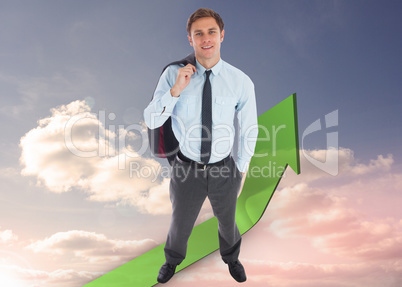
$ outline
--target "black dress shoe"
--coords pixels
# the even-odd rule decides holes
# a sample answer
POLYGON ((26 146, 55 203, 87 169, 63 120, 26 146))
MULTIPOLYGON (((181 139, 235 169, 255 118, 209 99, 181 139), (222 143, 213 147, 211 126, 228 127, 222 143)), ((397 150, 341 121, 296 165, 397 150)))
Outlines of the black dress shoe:
POLYGON ((175 273, 176 265, 172 265, 166 262, 160 267, 159 274, 158 273, 157 281, 160 283, 165 283, 171 279, 175 273))
POLYGON ((243 265, 239 262, 241 261, 233 261, 235 262, 230 262, 228 263, 229 269, 229 271, 232 277, 238 282, 243 282, 247 280, 245 272, 243 265))

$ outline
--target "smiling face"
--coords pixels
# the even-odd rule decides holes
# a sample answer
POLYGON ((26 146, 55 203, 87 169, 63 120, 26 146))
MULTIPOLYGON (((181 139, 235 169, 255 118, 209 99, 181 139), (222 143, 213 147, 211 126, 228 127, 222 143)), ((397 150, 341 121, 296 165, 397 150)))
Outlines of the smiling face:
POLYGON ((221 43, 224 37, 224 30, 220 31, 219 27, 216 21, 213 17, 205 17, 199 19, 192 23, 191 28, 191 33, 188 37, 190 44, 194 49, 196 58, 204 67, 208 69, 212 67, 219 61, 220 57, 220 51, 221 43))

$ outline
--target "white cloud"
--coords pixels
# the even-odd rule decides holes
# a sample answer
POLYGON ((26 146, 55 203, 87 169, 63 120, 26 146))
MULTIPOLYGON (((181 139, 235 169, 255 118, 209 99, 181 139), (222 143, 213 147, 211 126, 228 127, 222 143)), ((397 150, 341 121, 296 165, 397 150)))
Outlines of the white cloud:
POLYGON ((12 244, 14 242, 18 240, 18 236, 11 230, 7 229, 8 230, 0 230, 0 244, 12 244))
POLYGON ((320 180, 334 181, 339 182, 339 180, 345 180, 356 177, 375 173, 384 174, 390 170, 394 162, 392 154, 386 155, 388 156, 378 155, 376 159, 371 159, 368 164, 361 163, 357 158, 356 160, 354 153, 351 149, 340 147, 338 151, 338 162, 333 164, 338 164, 338 173, 336 176, 332 176, 321 170, 309 161, 304 155, 305 154, 314 159, 320 162, 325 162, 328 152, 327 150, 300 150, 300 155, 301 175, 297 175, 293 172, 285 171, 285 175, 282 182, 286 182, 287 186, 295 185, 302 180, 305 184, 313 181, 320 180))
POLYGON ((0 265, 0 279, 7 280, 8 282, 0 282, 6 286, 19 286, 42 287, 58 286, 63 287, 82 286, 104 274, 100 272, 78 271, 70 269, 58 269, 50 272, 48 271, 26 268, 16 265, 5 264, 7 265, 0 265), (9 285, 5 284, 9 283, 9 285))
POLYGON ((59 232, 47 238, 32 243, 26 247, 36 253, 48 253, 58 255, 66 255, 70 254, 83 259, 88 262, 95 263, 104 262, 104 263, 116 261, 120 263, 124 263, 149 250, 157 246, 157 243, 153 240, 149 239, 137 240, 120 240, 108 239, 105 235, 81 230, 73 230, 65 232, 59 232))
POLYGON ((161 184, 157 186, 153 187, 149 190, 148 194, 144 194, 142 198, 139 199, 136 203, 140 211, 144 213, 155 214, 171 214, 171 206, 169 196, 169 189, 170 179, 165 178, 161 184))
POLYGON ((378 171, 388 171, 391 169, 393 162, 394 164, 393 156, 389 154, 386 158, 382 155, 378 155, 376 160, 370 160, 370 164, 366 165, 358 163, 349 170, 355 175, 362 175, 373 172, 378 171))
MULTIPOLYGON (((69 104, 52 109, 52 115, 39 121, 38 126, 27 133, 21 139, 20 144, 22 151, 20 160, 23 166, 22 174, 26 176, 36 176, 39 184, 46 186, 50 191, 58 193, 69 191, 74 188, 78 188, 87 192, 90 200, 108 202, 119 202, 136 206, 140 206, 140 211, 156 214, 160 214, 169 211, 164 205, 170 206, 166 182, 159 185, 162 166, 155 160, 142 157, 127 144, 128 140, 135 137, 133 132, 121 129, 118 137, 116 133, 105 128, 95 113, 91 113, 88 103, 81 101, 75 101, 69 104), (148 192, 147 201, 143 195, 148 192)), ((131 127, 139 129, 146 138, 142 125, 131 127)), ((143 145, 147 144, 146 140, 143 145)))

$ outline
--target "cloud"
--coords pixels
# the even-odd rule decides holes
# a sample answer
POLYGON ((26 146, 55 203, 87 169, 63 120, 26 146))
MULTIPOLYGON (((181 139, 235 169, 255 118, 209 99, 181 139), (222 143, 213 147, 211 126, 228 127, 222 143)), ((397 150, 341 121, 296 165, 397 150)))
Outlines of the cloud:
POLYGON ((324 251, 336 254, 339 256, 357 258, 365 260, 390 260, 394 259, 398 260, 402 259, 402 221, 397 221, 394 219, 390 218, 383 220, 361 220, 355 223, 355 227, 350 230, 342 230, 342 232, 334 230, 333 233, 320 237, 314 239, 314 245, 318 248, 324 251))
POLYGON ((362 175, 370 173, 377 171, 388 171, 391 169, 393 162, 394 164, 393 156, 389 153, 386 158, 382 155, 378 155, 376 160, 370 160, 370 164, 366 165, 358 163, 353 167, 348 170, 344 170, 346 171, 350 171, 353 175, 362 175))
POLYGON ((136 204, 141 212, 145 213, 154 214, 171 214, 172 209, 171 207, 168 190, 169 190, 170 179, 165 178, 161 184, 157 186, 151 188, 147 194, 146 194, 136 202, 136 204))
POLYGON ((160 185, 160 175, 163 170, 161 165, 155 160, 142 157, 129 144, 136 140, 142 141, 141 150, 147 148, 147 140, 138 139, 133 130, 139 131, 146 138, 144 127, 140 125, 134 125, 117 131, 106 129, 98 117, 105 116, 100 110, 99 115, 92 113, 88 104, 84 101, 75 101, 69 104, 52 109, 52 115, 40 120, 37 127, 31 130, 20 139, 20 146, 22 151, 20 161, 23 166, 22 174, 26 176, 37 176, 38 184, 46 186, 50 191, 58 193, 67 192, 75 188, 83 190, 89 194, 88 199, 103 202, 118 202, 140 207, 140 212, 158 214, 168 212, 167 208, 160 208, 165 204, 170 206, 166 181, 160 185))
POLYGON ((260 284, 264 283, 271 286, 299 286, 301 287, 330 286, 393 286, 386 284, 401 279, 400 270, 400 266, 383 263, 377 264, 361 262, 356 263, 336 264, 316 264, 296 262, 276 262, 260 260, 245 260, 244 264, 247 268, 250 280, 257 286, 261 286, 260 284))
POLYGON ((389 154, 386 156, 378 155, 376 159, 371 159, 368 164, 361 163, 358 159, 356 159, 353 150, 346 148, 340 147, 337 151, 338 162, 328 162, 329 165, 337 165, 338 173, 336 176, 331 176, 310 162, 305 155, 319 162, 323 163, 327 160, 328 153, 335 151, 322 149, 316 150, 300 150, 300 163, 302 168, 302 172, 300 176, 297 175, 293 172, 285 171, 285 175, 283 181, 285 181, 288 186, 296 184, 300 182, 309 183, 318 180, 323 181, 323 180, 336 182, 339 185, 340 180, 345 181, 358 177, 375 173, 384 175, 390 171, 394 162, 393 155, 389 154))
MULTIPOLYGON (((386 262, 378 263, 364 262, 337 264, 327 264, 296 262, 278 262, 266 260, 242 259, 242 263, 246 271, 247 279, 244 286, 267 286, 290 287, 343 287, 368 286, 372 287, 379 286, 398 286, 402 279, 401 271, 402 269, 402 262, 395 264, 390 264, 386 262)), ((229 273, 226 265, 222 262, 217 253, 212 256, 209 256, 175 275, 166 285, 178 287, 191 285, 195 287, 204 286, 217 287, 234 286, 236 283, 229 273)))
POLYGON ((3 231, 0 228, 0 244, 11 244, 19 239, 17 235, 13 233, 13 231, 8 229, 3 231))
POLYGON ((267 215, 267 219, 272 221, 270 225, 269 230, 280 237, 297 236, 306 236, 327 234, 328 232, 332 233, 334 230, 354 228, 359 215, 357 211, 347 207, 347 198, 328 193, 318 188, 310 188, 307 184, 303 183, 295 186, 286 187, 277 191, 270 207, 270 211, 267 215))
MULTIPOLYGON (((265 218, 268 224, 267 230, 281 238, 307 238, 317 250, 343 258, 365 260, 402 260, 402 223, 395 210, 387 216, 374 216, 372 202, 383 202, 391 207, 384 199, 384 197, 391 197, 391 201, 395 200, 400 201, 402 197, 396 192, 402 183, 402 178, 400 174, 388 174, 383 177, 372 177, 370 172, 390 166, 392 162, 392 156, 388 156, 388 160, 380 156, 365 166, 361 164, 352 166, 346 166, 343 172, 354 179, 346 184, 340 183, 336 186, 329 186, 325 184, 317 184, 315 188, 303 182, 304 176, 300 175, 301 183, 284 187, 276 191, 270 206, 270 211, 265 218), (366 208, 365 204, 371 204, 371 208, 366 208), (349 171, 356 171, 351 176, 349 171), (366 173, 368 180, 362 175, 366 173), (381 189, 381 193, 375 191, 381 189)), ((309 181, 310 176, 306 175, 309 181)))
POLYGON ((117 260, 120 263, 124 263, 149 250, 157 246, 157 243, 153 240, 149 239, 137 240, 118 240, 108 239, 105 235, 81 230, 71 230, 73 231, 59 232, 47 238, 32 243, 26 247, 36 253, 48 253, 58 255, 72 254, 77 257, 81 258, 88 262, 94 263, 99 262, 109 263, 117 260))
POLYGON ((81 286, 95 279, 104 274, 100 272, 78 271, 70 269, 58 269, 50 272, 48 271, 26 268, 16 265, 5 264, 7 265, 0 265, 0 279, 5 279, 10 282, 2 282, 2 284, 10 283, 6 286, 21 286, 42 287, 59 286, 64 287, 81 286))

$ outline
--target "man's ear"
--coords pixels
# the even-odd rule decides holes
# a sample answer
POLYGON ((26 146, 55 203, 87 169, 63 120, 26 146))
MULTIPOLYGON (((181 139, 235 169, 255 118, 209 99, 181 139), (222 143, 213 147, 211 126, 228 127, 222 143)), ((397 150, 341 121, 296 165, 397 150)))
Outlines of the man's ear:
POLYGON ((221 35, 220 39, 220 42, 223 42, 225 30, 222 30, 220 37, 221 35))
POLYGON ((188 35, 188 39, 191 46, 193 47, 193 43, 190 35, 188 35))

